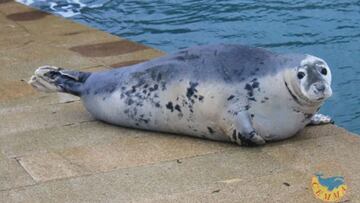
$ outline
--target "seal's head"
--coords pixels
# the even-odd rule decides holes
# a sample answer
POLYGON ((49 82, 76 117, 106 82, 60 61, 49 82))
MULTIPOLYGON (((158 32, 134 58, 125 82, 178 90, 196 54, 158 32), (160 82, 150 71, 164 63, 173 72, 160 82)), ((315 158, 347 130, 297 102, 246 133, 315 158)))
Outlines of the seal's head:
POLYGON ((285 83, 293 97, 297 97, 298 100, 303 103, 321 103, 332 95, 331 82, 331 73, 330 69, 324 60, 310 55, 306 55, 306 57, 301 61, 299 66, 287 73, 285 83))

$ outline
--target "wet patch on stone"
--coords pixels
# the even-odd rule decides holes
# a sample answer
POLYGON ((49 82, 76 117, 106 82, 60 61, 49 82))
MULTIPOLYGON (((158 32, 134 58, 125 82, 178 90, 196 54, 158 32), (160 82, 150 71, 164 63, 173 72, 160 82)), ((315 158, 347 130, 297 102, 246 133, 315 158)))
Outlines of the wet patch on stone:
POLYGON ((86 57, 100 57, 115 56, 134 52, 142 50, 149 49, 146 46, 132 42, 125 40, 121 40, 123 41, 118 41, 102 43, 94 44, 83 45, 71 47, 70 50, 78 53, 86 57))
POLYGON ((6 3, 13 2, 13 0, 0 0, 0 4, 6 3))
POLYGON ((24 12, 11 14, 6 16, 9 19, 15 21, 30 21, 37 20, 41 19, 45 17, 50 14, 44 12, 38 11, 27 11, 29 12, 24 12))

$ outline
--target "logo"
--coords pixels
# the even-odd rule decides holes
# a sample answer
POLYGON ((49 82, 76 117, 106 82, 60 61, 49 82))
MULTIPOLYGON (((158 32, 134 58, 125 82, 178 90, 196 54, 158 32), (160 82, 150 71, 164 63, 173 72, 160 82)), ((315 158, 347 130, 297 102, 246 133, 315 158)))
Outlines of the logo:
POLYGON ((336 202, 343 198, 345 195, 347 189, 347 185, 345 183, 344 177, 342 176, 338 176, 326 177, 321 173, 316 173, 312 178, 312 187, 314 195, 319 199, 328 202, 336 202))

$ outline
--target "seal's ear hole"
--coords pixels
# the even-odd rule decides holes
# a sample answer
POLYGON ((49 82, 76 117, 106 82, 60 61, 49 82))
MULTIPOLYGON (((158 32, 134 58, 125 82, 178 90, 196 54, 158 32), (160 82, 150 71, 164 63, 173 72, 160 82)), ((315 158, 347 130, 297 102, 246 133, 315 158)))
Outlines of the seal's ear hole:
POLYGON ((327 69, 326 68, 322 68, 321 70, 321 74, 326 75, 327 75, 327 69))
POLYGON ((304 78, 305 74, 304 72, 298 72, 297 75, 298 79, 300 79, 304 78))

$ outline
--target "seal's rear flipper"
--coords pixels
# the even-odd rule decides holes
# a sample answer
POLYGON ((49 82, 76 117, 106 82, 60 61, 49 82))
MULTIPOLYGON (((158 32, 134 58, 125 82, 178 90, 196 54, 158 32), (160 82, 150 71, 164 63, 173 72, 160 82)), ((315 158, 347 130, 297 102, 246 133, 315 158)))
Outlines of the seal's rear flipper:
POLYGON ((83 85, 86 80, 92 73, 81 72, 68 70, 52 66, 42 66, 35 71, 35 75, 32 76, 28 83, 36 89, 40 91, 47 92, 63 92, 72 94, 80 97, 82 91, 83 85))

